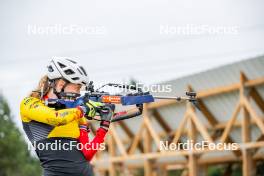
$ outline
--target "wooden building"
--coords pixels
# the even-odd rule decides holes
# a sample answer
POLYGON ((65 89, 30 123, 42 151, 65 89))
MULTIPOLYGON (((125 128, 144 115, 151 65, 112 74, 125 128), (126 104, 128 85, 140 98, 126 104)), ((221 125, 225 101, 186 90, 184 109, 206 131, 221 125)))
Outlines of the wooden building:
MULTIPOLYGON (((260 161, 264 161, 264 55, 235 63, 181 78, 161 83, 160 85, 172 84, 172 91, 168 93, 161 93, 158 95, 182 95, 184 91, 189 90, 196 91, 198 96, 198 100, 201 111, 199 111, 187 102, 179 103, 173 100, 164 100, 144 105, 144 111, 142 117, 135 118, 117 123, 113 123, 109 134, 107 138, 107 150, 104 152, 99 152, 93 162, 98 175, 108 175, 112 176, 121 175, 134 175, 138 169, 142 169, 146 176, 162 175, 166 176, 169 170, 181 170, 183 175, 197 176, 198 175, 204 176, 208 167, 212 165, 224 165, 226 175, 231 174, 233 165, 237 163, 242 163, 243 176, 252 176, 256 175, 256 164, 260 161), (235 149, 227 150, 223 148, 219 149, 209 149, 209 147, 202 150, 187 150, 181 149, 166 151, 160 149, 160 141, 172 143, 185 143, 190 140, 197 144, 206 141, 216 144, 237 144, 235 149)), ((96 127, 95 123, 92 127, 96 127)))

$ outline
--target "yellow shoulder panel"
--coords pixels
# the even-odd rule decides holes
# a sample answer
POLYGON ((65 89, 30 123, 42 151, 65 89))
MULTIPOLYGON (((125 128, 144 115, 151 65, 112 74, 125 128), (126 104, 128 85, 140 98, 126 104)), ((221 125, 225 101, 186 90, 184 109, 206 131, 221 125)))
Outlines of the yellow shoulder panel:
POLYGON ((28 122, 32 120, 36 121, 55 126, 58 126, 67 124, 75 120, 79 120, 80 117, 81 119, 81 114, 82 114, 80 110, 76 108, 65 109, 56 111, 52 108, 48 107, 40 100, 36 98, 32 97, 27 97, 25 98, 24 98, 20 105, 20 111, 21 117, 23 122, 28 122))

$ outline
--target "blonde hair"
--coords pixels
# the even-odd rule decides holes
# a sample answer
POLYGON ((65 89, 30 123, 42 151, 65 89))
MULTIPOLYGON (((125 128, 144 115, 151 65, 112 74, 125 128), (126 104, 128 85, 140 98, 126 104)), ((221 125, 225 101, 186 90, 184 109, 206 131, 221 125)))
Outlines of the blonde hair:
POLYGON ((44 95, 45 95, 49 92, 50 88, 48 76, 46 75, 44 76, 40 79, 40 80, 36 89, 32 91, 31 92, 29 96, 34 97, 40 99, 42 99, 44 95))

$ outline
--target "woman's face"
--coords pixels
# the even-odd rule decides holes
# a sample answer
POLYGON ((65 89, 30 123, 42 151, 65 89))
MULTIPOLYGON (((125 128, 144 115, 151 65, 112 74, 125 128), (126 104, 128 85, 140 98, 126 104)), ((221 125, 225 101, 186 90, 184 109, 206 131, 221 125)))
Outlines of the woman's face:
POLYGON ((64 86, 64 92, 73 93, 78 93, 78 94, 80 93, 81 85, 72 83, 66 83, 67 82, 62 79, 59 79, 56 83, 56 90, 60 92, 64 86), (66 86, 64 85, 66 84, 66 86))
POLYGON ((68 93, 66 92, 72 93, 76 93, 80 94, 81 85, 78 84, 68 83, 64 89, 64 92, 68 93))

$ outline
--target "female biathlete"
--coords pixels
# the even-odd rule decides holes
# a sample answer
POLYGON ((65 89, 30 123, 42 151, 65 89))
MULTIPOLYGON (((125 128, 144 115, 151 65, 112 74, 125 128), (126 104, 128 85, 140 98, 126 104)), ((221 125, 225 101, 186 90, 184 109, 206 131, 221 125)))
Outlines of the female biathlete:
POLYGON ((55 104, 49 104, 47 100, 50 98, 55 99, 60 99, 64 98, 71 99, 80 95, 81 87, 88 85, 88 77, 86 72, 83 67, 79 65, 74 61, 62 58, 56 58, 51 61, 47 68, 47 75, 40 80, 37 90, 32 91, 30 95, 22 100, 20 107, 20 112, 24 130, 27 136, 35 148, 35 150, 43 168, 44 176, 86 176, 93 175, 92 167, 89 162, 96 152, 100 144, 104 142, 104 138, 108 130, 113 112, 113 111, 102 103, 90 101, 87 103, 78 107, 66 109, 55 104), (99 106, 104 108, 99 112, 102 120, 93 140, 89 144, 88 133, 88 124, 85 117, 94 117, 98 111, 99 106), (84 145, 79 150, 77 146, 78 142, 84 145), (57 145, 55 149, 51 147, 55 142, 57 145), (64 95, 72 95, 70 98, 64 95))

